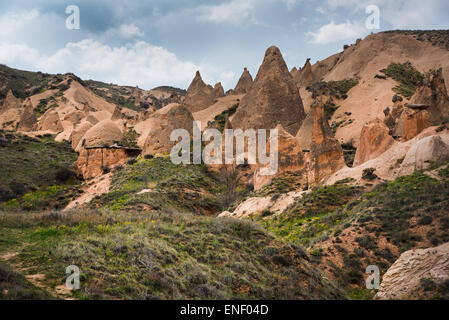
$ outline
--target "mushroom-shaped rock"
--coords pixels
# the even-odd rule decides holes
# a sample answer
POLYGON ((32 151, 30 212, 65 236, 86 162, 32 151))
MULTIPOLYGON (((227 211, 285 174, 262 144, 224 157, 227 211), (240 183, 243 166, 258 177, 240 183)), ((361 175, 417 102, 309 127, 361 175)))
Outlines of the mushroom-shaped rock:
POLYGON ((105 120, 100 122, 88 130, 83 137, 80 142, 82 147, 89 148, 111 146, 119 142, 123 139, 123 134, 119 127, 116 123, 111 120, 105 120))

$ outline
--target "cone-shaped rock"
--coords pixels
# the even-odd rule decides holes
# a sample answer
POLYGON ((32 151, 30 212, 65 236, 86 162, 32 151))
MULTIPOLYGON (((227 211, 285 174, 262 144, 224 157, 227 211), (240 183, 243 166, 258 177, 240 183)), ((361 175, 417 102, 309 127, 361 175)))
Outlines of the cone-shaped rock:
POLYGON ((253 83, 253 79, 247 68, 244 68, 244 71, 239 80, 236 87, 235 88, 233 94, 239 95, 242 94, 246 94, 250 89, 253 83))
POLYGON ((18 131, 22 131, 27 132, 32 131, 37 122, 37 120, 36 116, 34 112, 34 108, 32 104, 30 99, 28 98, 23 112, 21 118, 19 122, 18 131))
POLYGON ((303 68, 297 72, 296 73, 295 80, 299 88, 300 87, 306 86, 314 82, 314 75, 312 70, 312 66, 309 59, 308 58, 303 68))
POLYGON ((214 95, 215 99, 220 98, 225 96, 224 89, 221 83, 222 82, 220 82, 216 84, 214 88, 214 95))
POLYGON ((206 85, 203 81, 201 75, 199 71, 197 71, 196 75, 188 89, 185 99, 184 104, 190 112, 194 113, 202 110, 212 105, 215 99, 214 90, 210 85, 206 85))
POLYGON ((300 95, 296 85, 287 67, 280 51, 277 47, 270 47, 266 52, 264 60, 260 68, 257 76, 249 92, 244 96, 234 117, 232 123, 233 128, 246 130, 249 129, 274 129, 279 123, 283 126, 287 132, 292 135, 296 135, 305 117, 305 113, 300 95))
POLYGON ((10 109, 20 109, 22 105, 21 100, 15 97, 12 91, 13 90, 9 90, 5 99, 2 106, 0 106, 0 114, 10 109))

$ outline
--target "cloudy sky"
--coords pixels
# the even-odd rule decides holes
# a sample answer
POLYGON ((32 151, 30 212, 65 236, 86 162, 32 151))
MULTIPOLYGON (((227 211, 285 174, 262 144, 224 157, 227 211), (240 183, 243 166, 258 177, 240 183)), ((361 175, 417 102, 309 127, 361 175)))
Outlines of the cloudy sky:
POLYGON ((272 45, 279 46, 289 67, 304 65, 305 59, 320 60, 342 50, 343 45, 352 43, 372 32, 394 29, 449 29, 449 1, 445 0, 203 0, 68 0, 16 0, 0 2, 0 63, 20 69, 53 73, 73 72, 84 79, 92 79, 149 89, 161 85, 169 85, 186 88, 192 79, 196 70, 201 70, 204 80, 212 84, 221 81, 226 89, 234 87, 245 65, 255 77, 266 48, 272 45), (66 8, 71 5, 78 5, 80 12, 80 30, 67 30, 66 21, 70 14, 66 14, 66 8), (373 11, 366 12, 368 5, 380 8, 380 30, 367 29, 366 21, 375 22, 370 17, 373 11))

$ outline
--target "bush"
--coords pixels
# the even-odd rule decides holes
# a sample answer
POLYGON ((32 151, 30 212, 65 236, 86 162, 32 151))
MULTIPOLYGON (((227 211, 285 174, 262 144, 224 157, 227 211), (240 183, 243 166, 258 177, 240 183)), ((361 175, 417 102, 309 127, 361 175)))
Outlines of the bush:
POLYGON ((107 166, 102 166, 102 170, 103 174, 107 174, 111 172, 111 169, 107 166))
POLYGON ((21 196, 27 193, 27 187, 22 183, 15 180, 14 180, 10 182, 9 187, 13 194, 13 197, 21 196))
POLYGON ((73 177, 74 177, 74 173, 70 168, 66 167, 62 167, 58 169, 55 176, 57 181, 62 182, 66 182, 73 177))
POLYGON ((128 166, 129 165, 133 165, 137 163, 138 162, 137 159, 133 158, 127 161, 128 166))
POLYGON ((423 75, 417 70, 413 66, 409 61, 405 63, 392 63, 386 68, 388 69, 381 70, 385 75, 399 82, 401 84, 395 87, 394 91, 399 93, 408 98, 410 98, 416 91, 417 87, 421 85, 424 79, 424 75, 423 75))

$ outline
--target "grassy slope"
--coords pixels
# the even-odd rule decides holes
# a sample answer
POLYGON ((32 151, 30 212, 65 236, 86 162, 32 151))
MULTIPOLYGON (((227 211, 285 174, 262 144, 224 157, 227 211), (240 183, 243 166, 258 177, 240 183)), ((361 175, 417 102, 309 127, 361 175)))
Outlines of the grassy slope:
POLYGON ((273 233, 293 243, 305 245, 312 256, 315 264, 324 269, 329 276, 339 282, 342 287, 347 289, 350 296, 354 298, 371 298, 373 293, 363 289, 365 268, 372 264, 378 265, 385 273, 402 252, 415 248, 424 248, 433 247, 449 241, 449 217, 447 209, 449 202, 449 169, 440 170, 441 182, 419 172, 379 186, 371 192, 361 194, 361 190, 344 183, 316 189, 310 194, 299 200, 286 211, 285 215, 259 220, 263 225, 273 233))
POLYGON ((111 192, 95 199, 91 204, 91 208, 107 208, 115 211, 124 210, 157 211, 163 209, 173 209, 200 214, 209 214, 220 211, 217 198, 223 190, 221 183, 203 166, 196 165, 182 166, 174 165, 169 158, 165 157, 150 159, 140 159, 135 164, 127 165, 113 174, 111 186, 111 192), (146 193, 139 194, 142 190, 150 190, 146 193))
POLYGON ((320 276, 307 260, 306 256, 300 248, 278 240, 256 225, 249 222, 202 217, 172 212, 162 212, 151 214, 144 214, 136 212, 77 212, 63 214, 11 214, 0 215, 1 234, 3 239, 15 239, 7 243, 0 242, 0 255, 6 252, 19 252, 13 263, 28 267, 27 272, 31 274, 45 273, 47 286, 55 287, 65 282, 65 267, 76 264, 81 270, 82 290, 74 294, 75 298, 86 299, 116 298, 123 299, 326 299, 344 298, 343 294, 320 276))

